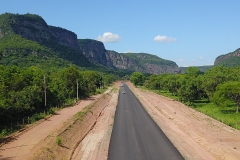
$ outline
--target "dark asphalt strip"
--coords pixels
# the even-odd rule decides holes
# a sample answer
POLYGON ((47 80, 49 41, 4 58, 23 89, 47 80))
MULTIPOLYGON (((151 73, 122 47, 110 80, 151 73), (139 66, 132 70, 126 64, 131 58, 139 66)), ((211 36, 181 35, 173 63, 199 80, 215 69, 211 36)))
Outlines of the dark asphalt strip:
POLYGON ((110 143, 108 155, 108 160, 182 160, 183 158, 181 155, 162 131, 152 119, 144 109, 141 104, 131 91, 126 84, 123 84, 123 87, 120 88, 120 91, 117 108, 116 110, 114 123, 113 130, 110 143))

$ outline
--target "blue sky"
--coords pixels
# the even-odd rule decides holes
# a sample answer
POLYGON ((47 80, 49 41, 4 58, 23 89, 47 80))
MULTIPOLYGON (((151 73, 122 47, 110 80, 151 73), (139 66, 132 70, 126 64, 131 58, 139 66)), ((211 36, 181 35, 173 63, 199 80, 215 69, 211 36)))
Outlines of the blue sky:
POLYGON ((240 4, 239 0, 153 0, 150 1, 142 0, 73 0, 69 1, 65 0, 59 0, 55 1, 47 0, 0 0, 0 14, 7 12, 23 14, 29 13, 41 15, 49 25, 61 27, 72 31, 76 33, 79 39, 85 38, 96 39, 104 42, 105 48, 109 50, 114 50, 121 53, 126 52, 131 52, 136 53, 143 52, 153 54, 165 59, 174 61, 180 66, 189 66, 212 65, 217 56, 231 52, 240 47, 240 13, 239 8, 240 4))

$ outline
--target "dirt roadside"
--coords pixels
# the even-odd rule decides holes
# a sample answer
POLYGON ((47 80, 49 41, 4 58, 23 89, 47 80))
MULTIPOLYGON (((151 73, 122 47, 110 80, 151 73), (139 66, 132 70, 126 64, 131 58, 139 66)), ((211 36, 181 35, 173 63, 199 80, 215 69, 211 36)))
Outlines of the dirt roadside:
POLYGON ((32 149, 37 146, 38 146, 39 142, 55 132, 61 128, 65 122, 79 111, 83 109, 86 106, 92 103, 100 97, 102 95, 95 95, 88 99, 80 101, 78 104, 72 107, 65 108, 57 112, 57 114, 49 118, 41 123, 19 135, 14 137, 11 141, 5 144, 0 147, 0 159, 13 159, 18 160, 26 159, 32 155, 32 149))
MULTIPOLYGON (((107 160, 108 152, 112 130, 113 125, 115 112, 118 100, 119 89, 116 89, 111 95, 112 95, 112 97, 108 104, 104 109, 95 126, 91 131, 78 146, 75 151, 73 156, 72 159, 77 160, 107 160)), ((121 83, 115 83, 115 87, 119 88, 120 84, 121 83)))
POLYGON ((240 160, 240 131, 232 128, 203 114, 192 109, 179 102, 156 94, 151 92, 134 87, 132 83, 127 83, 130 89, 131 89, 154 120, 160 127, 167 136, 181 153, 185 159, 190 160, 194 159, 195 160, 201 159, 210 160, 214 159, 219 160, 240 160))
POLYGON ((30 158, 36 160, 57 159, 58 160, 62 159, 65 160, 72 159, 73 154, 75 150, 78 145, 93 128, 94 128, 97 121, 101 115, 103 110, 108 104, 108 103, 111 98, 111 93, 106 93, 108 94, 103 94, 100 98, 93 103, 88 106, 87 106, 79 113, 75 115, 64 123, 61 129, 56 132, 53 133, 40 142, 37 147, 33 149, 32 152, 36 154, 30 158))

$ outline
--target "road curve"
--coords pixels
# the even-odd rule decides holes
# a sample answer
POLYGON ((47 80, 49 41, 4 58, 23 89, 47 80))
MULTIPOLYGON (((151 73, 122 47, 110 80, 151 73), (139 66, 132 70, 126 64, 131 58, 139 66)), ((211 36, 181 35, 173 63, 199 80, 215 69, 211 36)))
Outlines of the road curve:
POLYGON ((121 86, 120 91, 118 103, 115 115, 114 125, 109 148, 108 156, 108 160, 182 160, 183 158, 181 155, 162 131, 156 124, 144 109, 140 102, 137 99, 125 83, 122 87, 121 86))

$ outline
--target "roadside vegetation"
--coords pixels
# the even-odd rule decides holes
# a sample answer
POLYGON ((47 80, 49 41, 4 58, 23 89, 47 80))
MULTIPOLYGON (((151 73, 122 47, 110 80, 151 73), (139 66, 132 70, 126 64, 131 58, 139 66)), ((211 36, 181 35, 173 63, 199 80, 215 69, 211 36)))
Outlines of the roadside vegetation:
POLYGON ((103 93, 111 83, 117 79, 116 75, 100 72, 88 70, 81 70, 73 65, 66 68, 60 69, 56 72, 52 72, 46 71, 34 66, 25 69, 14 66, 0 66, 0 138, 5 136, 22 128, 27 124, 33 123, 50 115, 55 114, 58 109, 65 107, 71 106, 81 99, 83 99, 95 94, 103 93))
POLYGON ((154 92, 179 101, 203 113, 236 129, 240 130, 240 116, 239 112, 240 98, 240 67, 233 68, 229 67, 218 66, 210 69, 204 73, 202 73, 195 67, 191 67, 187 69, 185 74, 170 74, 152 75, 148 77, 141 73, 135 72, 131 75, 130 80, 136 86, 137 86, 154 91, 154 92))

